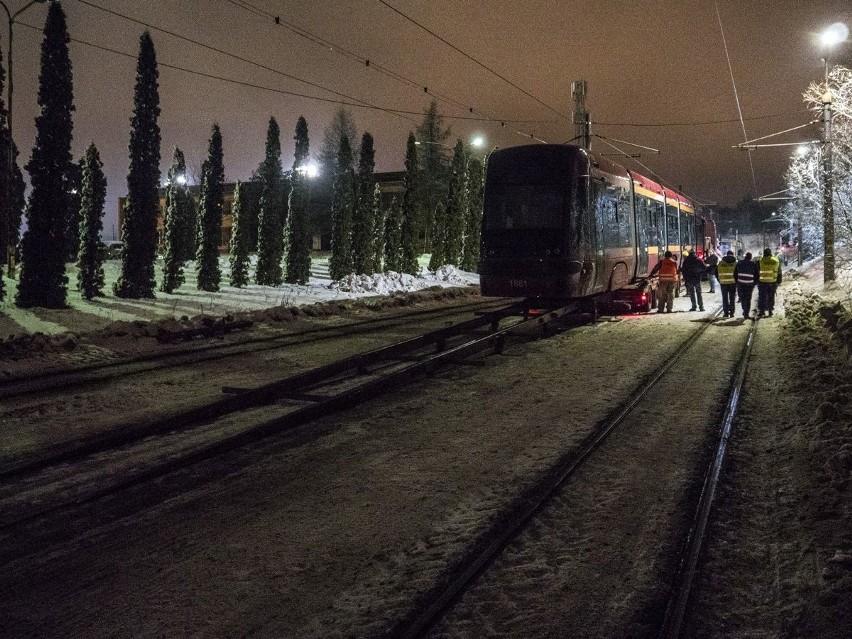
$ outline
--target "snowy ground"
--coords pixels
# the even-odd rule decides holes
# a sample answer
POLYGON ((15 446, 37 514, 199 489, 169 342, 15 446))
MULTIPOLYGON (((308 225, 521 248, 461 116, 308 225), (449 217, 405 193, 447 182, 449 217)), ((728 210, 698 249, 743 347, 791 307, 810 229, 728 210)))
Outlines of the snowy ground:
MULTIPOLYGON (((400 292, 411 292, 435 286, 443 287, 477 285, 479 275, 460 271, 449 265, 432 272, 426 268, 430 255, 420 257, 421 272, 417 277, 392 272, 367 276, 353 274, 333 283, 328 275, 328 256, 313 257, 310 282, 306 285, 261 286, 252 284, 244 288, 235 288, 227 285, 230 271, 227 256, 219 257, 223 283, 219 292, 211 293, 197 290, 194 263, 190 262, 185 270, 186 281, 173 295, 157 291, 154 299, 130 300, 114 297, 111 287, 120 274, 121 260, 108 260, 104 265, 106 281, 105 297, 85 301, 76 289, 76 267, 69 264, 67 273, 69 281, 68 302, 70 308, 66 310, 34 309, 20 309, 13 304, 17 282, 4 277, 8 294, 0 306, 0 339, 19 334, 39 332, 52 335, 68 331, 81 332, 101 328, 113 322, 189 317, 204 315, 217 317, 278 306, 293 306, 400 292)), ((156 268, 158 284, 161 280, 162 259, 158 258, 156 268)), ((252 280, 257 256, 252 256, 250 275, 252 280)))

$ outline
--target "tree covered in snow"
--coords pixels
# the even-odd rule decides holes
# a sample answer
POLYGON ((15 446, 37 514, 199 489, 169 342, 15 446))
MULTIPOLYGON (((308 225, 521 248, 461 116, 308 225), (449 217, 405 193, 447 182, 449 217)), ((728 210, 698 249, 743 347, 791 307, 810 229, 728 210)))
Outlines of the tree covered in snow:
POLYGON ((222 137, 218 124, 214 123, 208 147, 208 156, 203 166, 198 216, 198 244, 196 256, 197 270, 197 289, 207 291, 219 291, 221 276, 218 260, 222 231, 224 170, 222 137))
POLYGON ((413 275, 417 274, 419 270, 417 258, 418 219, 417 210, 418 176, 416 140, 413 133, 409 133, 405 162, 405 173, 401 206, 399 271, 413 275))
POLYGON ((157 246, 157 221, 159 208, 160 152, 161 137, 158 119, 160 113, 158 83, 158 73, 155 50, 150 34, 146 31, 141 35, 134 99, 134 106, 129 147, 130 151, 130 167, 128 175, 128 198, 123 220, 122 237, 124 244, 121 273, 115 285, 115 295, 125 298, 153 298, 155 285, 154 264, 157 246))
POLYGON ((80 245, 80 238, 79 234, 81 219, 82 193, 83 170, 85 155, 76 162, 72 163, 66 181, 66 189, 68 193, 68 218, 66 222, 66 237, 64 241, 68 254, 66 261, 77 261, 80 245))
POLYGON ((307 123, 304 117, 299 117, 295 133, 295 152, 288 206, 289 211, 286 237, 288 242, 286 260, 287 271, 285 281, 289 283, 305 284, 309 281, 311 260, 310 256, 311 242, 308 220, 310 201, 310 179, 304 171, 309 159, 309 140, 307 123))
POLYGON ((275 119, 271 117, 268 125, 265 158, 260 168, 261 195, 258 228, 258 259, 255 278, 256 284, 277 286, 283 282, 282 263, 284 248, 284 228, 282 222, 284 215, 284 208, 282 194, 282 176, 280 130, 275 119))
POLYGON ((352 151, 347 136, 341 136, 333 189, 331 255, 329 261, 329 276, 334 280, 340 279, 353 271, 352 254, 352 233, 353 211, 355 204, 355 177, 352 165, 352 151))
MULTIPOLYGON (((850 245, 852 241, 852 70, 842 66, 836 66, 829 72, 829 88, 832 98, 832 161, 834 225, 835 243, 850 245)), ((783 210, 784 217, 796 224, 801 220, 802 245, 806 257, 822 253, 824 233, 823 220, 823 145, 809 145, 808 152, 795 154, 786 174, 790 200, 783 210)), ((826 90, 823 82, 810 86, 804 94, 805 103, 817 119, 822 119, 823 99, 826 90)))
POLYGON ((184 283, 183 267, 185 262, 194 256, 195 240, 194 236, 195 226, 195 206, 186 181, 186 164, 184 154, 179 148, 175 147, 171 166, 168 172, 168 182, 166 190, 166 207, 164 223, 164 263, 161 290, 170 294, 184 283))
POLYGON ((385 212, 381 202, 381 192, 379 184, 375 184, 373 189, 372 200, 372 208, 373 218, 371 226, 372 230, 370 257, 372 268, 370 272, 375 273, 382 272, 382 263, 384 254, 385 240, 385 212))
POLYGON ((472 156, 468 162, 468 192, 467 207, 465 218, 464 246, 460 265, 463 270, 470 272, 477 272, 481 248, 481 236, 484 200, 484 161, 472 156))
POLYGON ((384 272, 401 272, 401 237, 402 215, 401 204, 394 195, 391 201, 385 216, 385 229, 384 272))
POLYGON ((420 225, 417 229, 418 235, 422 233, 427 237, 426 251, 434 250, 433 243, 430 233, 434 227, 434 218, 438 204, 446 202, 450 172, 449 152, 445 144, 451 135, 451 129, 444 126, 444 117, 438 110, 436 101, 432 101, 424 114, 423 120, 416 130, 417 150, 417 165, 418 175, 416 197, 417 208, 421 213, 420 225))
POLYGON ((237 181, 234 188, 234 195, 232 207, 232 227, 230 243, 230 285, 238 288, 245 287, 249 281, 248 273, 249 263, 249 229, 243 218, 243 200, 242 196, 243 186, 241 182, 237 181))
POLYGON ((455 145, 450 175, 446 206, 439 205, 435 218, 435 227, 433 232, 434 244, 429 266, 430 270, 436 270, 445 264, 459 265, 463 248, 465 225, 465 215, 467 208, 467 154, 460 138, 455 145))
POLYGON ((77 284, 83 298, 88 300, 103 295, 104 282, 103 257, 100 250, 101 243, 100 238, 106 193, 106 181, 103 171, 103 166, 96 147, 93 142, 87 150, 83 158, 82 170, 80 222, 78 230, 79 239, 78 243, 79 249, 77 263, 78 270, 77 284))
POLYGON ((67 186, 72 164, 71 152, 73 99, 72 71, 68 48, 69 37, 64 13, 59 2, 50 4, 45 25, 41 53, 41 69, 39 80, 38 103, 41 109, 36 119, 36 140, 31 159, 26 168, 30 176, 31 189, 27 212, 27 229, 22 241, 22 265, 16 302, 18 306, 60 308, 66 305, 67 283, 65 268, 68 251, 65 241, 69 202, 67 186))
MULTIPOLYGON (((350 149, 355 149, 357 142, 357 128, 354 118, 348 109, 342 107, 335 112, 331 124, 324 129, 323 140, 319 156, 319 160, 321 167, 320 178, 333 180, 336 174, 341 136, 345 136, 349 142, 350 149)), ((351 161, 354 169, 354 156, 351 161)))
MULTIPOLYGON (((8 168, 9 146, 11 142, 8 126, 8 114, 5 103, 2 97, 5 93, 5 70, 2 64, 2 52, 0 52, 0 168, 0 202, 0 270, 5 265, 7 254, 7 247, 15 247, 19 239, 19 230, 25 202, 25 186, 20 168, 17 162, 18 150, 13 144, 12 153, 14 158, 12 171, 11 182, 8 168)), ((5 294, 4 283, 0 277, 0 300, 4 300, 5 294)))
POLYGON ((371 274, 376 272, 373 256, 373 227, 375 215, 373 208, 374 202, 375 174, 375 153, 373 136, 369 133, 365 132, 362 137, 356 182, 357 188, 353 213, 352 232, 352 256, 353 272, 360 274, 371 274))

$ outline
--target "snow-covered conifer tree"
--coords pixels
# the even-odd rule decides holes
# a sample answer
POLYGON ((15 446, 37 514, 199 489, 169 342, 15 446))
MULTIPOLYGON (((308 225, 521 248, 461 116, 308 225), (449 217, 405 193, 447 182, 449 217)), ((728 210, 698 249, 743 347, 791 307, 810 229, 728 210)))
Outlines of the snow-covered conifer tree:
POLYGON ((130 167, 128 175, 128 199, 124 214, 122 237, 124 244, 121 273, 115 285, 115 295, 125 298, 154 298, 155 279, 154 267, 157 245, 157 221, 159 209, 160 151, 161 133, 157 122, 160 112, 158 86, 158 73, 155 50, 150 34, 146 30, 140 38, 130 142, 130 167))
POLYGON ((484 184, 484 164, 482 160, 472 157, 468 163, 468 201, 465 226, 464 246, 461 264, 461 268, 466 271, 477 272, 481 248, 481 237, 483 210, 484 184))
POLYGON ((218 261, 222 230, 224 172, 222 138, 218 124, 214 123, 208 147, 208 157, 204 164, 198 216, 198 246, 196 255, 197 275, 197 289, 207 291, 219 291, 221 273, 218 261))
POLYGON ((416 249, 417 237, 417 211, 416 202, 418 188, 417 183, 417 149, 413 133, 409 133, 405 163, 404 187, 401 205, 400 257, 399 270, 416 276, 419 271, 417 259, 418 254, 416 249))
POLYGON ((310 179, 304 171, 309 158, 309 140, 307 123, 303 116, 297 120, 295 135, 295 154, 292 172, 288 208, 288 220, 286 238, 288 242, 286 260, 287 267, 285 281, 289 283, 305 284, 309 281, 311 260, 310 255, 311 244, 310 231, 308 227, 308 216, 310 204, 310 179))
POLYGON ((106 181, 103 171, 103 166, 96 147, 93 142, 85 153, 82 166, 81 203, 77 265, 78 269, 77 279, 78 289, 86 300, 103 295, 104 280, 103 259, 100 250, 100 238, 106 193, 106 181))
POLYGON ((72 69, 68 48, 69 37, 64 12, 59 1, 49 4, 41 50, 41 69, 39 80, 38 103, 41 109, 36 121, 36 140, 31 159, 27 166, 32 187, 27 210, 27 229, 22 241, 22 264, 16 302, 18 306, 60 308, 65 307, 68 281, 65 271, 68 248, 65 244, 69 203, 67 186, 72 164, 71 152, 73 97, 72 69))
POLYGON ((195 213, 193 201, 186 183, 186 166, 184 154, 179 148, 175 146, 172 164, 168 173, 168 183, 166 193, 166 210, 164 224, 164 257, 163 280, 160 287, 163 292, 171 293, 183 284, 184 278, 183 266, 186 260, 193 256, 192 250, 196 244, 191 234, 195 227, 194 217, 195 213))
POLYGON ((372 239, 374 235, 373 226, 375 215, 373 210, 375 179, 374 173, 375 163, 375 154, 373 136, 369 133, 365 132, 362 137, 356 182, 357 190, 353 212, 352 235, 352 261, 354 273, 369 274, 374 273, 373 246, 372 239))
POLYGON ((375 184, 372 196, 372 214, 373 212, 371 247, 370 253, 371 269, 371 273, 378 273, 382 271, 382 261, 384 253, 385 231, 385 212, 381 203, 381 192, 379 184, 375 184))
POLYGON ((384 272, 392 271, 397 272, 401 272, 401 243, 402 209, 400 204, 395 195, 391 201, 385 219, 384 250, 384 272))
POLYGON ((241 182, 237 181, 234 188, 234 196, 232 208, 232 230, 230 244, 230 285, 239 288, 244 287, 248 284, 249 252, 249 228, 244 222, 243 215, 242 194, 243 186, 241 182))
POLYGON ((341 135, 334 185, 332 208, 332 221, 331 256, 329 260, 329 275, 333 280, 337 280, 351 273, 353 268, 352 259, 352 220, 355 196, 354 185, 355 181, 354 174, 351 164, 352 151, 347 137, 341 135))
POLYGON ((284 250, 284 229, 282 223, 283 214, 280 130, 275 119, 271 117, 268 124, 265 158, 260 168, 261 194, 258 227, 258 259, 255 277, 256 284, 276 286, 283 282, 282 261, 284 250))

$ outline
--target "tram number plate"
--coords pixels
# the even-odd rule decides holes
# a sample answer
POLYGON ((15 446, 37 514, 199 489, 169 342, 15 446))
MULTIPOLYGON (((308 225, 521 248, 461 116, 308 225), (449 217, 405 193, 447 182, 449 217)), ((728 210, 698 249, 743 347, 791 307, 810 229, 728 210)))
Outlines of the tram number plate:
POLYGON ((527 280, 523 279, 509 279, 509 286, 512 288, 527 288, 528 284, 527 280))

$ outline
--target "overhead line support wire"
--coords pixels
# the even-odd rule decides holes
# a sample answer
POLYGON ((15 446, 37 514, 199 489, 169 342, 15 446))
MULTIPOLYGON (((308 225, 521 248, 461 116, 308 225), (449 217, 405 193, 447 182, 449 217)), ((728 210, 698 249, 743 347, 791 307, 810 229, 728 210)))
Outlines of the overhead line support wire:
POLYGON ((528 97, 532 99, 537 103, 554 113, 566 121, 571 123, 571 118, 551 107, 513 82, 489 67, 433 31, 390 4, 385 0, 377 0, 380 3, 434 37, 466 58, 508 84, 528 97))
MULTIPOLYGON (((223 0, 233 5, 274 21, 276 25, 282 26, 297 35, 323 48, 353 60, 359 64, 372 69, 405 85, 421 90, 426 94, 474 114, 479 114, 483 118, 476 118, 504 127, 506 123, 525 123, 538 121, 516 120, 510 120, 497 118, 447 95, 442 94, 391 69, 364 56, 360 55, 311 32, 304 28, 287 21, 244 0, 223 0)), ((540 142, 546 143, 533 134, 516 129, 515 134, 534 139, 540 142)))

